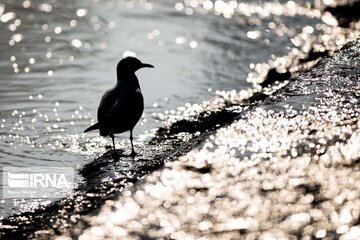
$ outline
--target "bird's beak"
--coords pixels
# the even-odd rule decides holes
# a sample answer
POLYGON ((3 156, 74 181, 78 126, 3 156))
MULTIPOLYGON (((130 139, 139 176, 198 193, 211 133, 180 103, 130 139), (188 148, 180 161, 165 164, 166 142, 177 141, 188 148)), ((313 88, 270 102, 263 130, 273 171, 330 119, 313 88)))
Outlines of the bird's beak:
POLYGON ((141 69, 142 68, 154 68, 154 66, 150 64, 142 63, 141 69))

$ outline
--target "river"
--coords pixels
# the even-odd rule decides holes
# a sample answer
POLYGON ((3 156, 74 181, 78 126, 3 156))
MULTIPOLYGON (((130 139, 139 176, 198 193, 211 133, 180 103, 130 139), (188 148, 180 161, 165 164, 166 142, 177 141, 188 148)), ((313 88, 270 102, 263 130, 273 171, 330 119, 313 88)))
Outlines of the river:
MULTIPOLYGON (((164 165, 164 161, 177 145, 187 141, 194 144, 183 148, 169 159, 174 160, 205 140, 190 142, 193 137, 233 121, 237 115, 282 88, 291 77, 295 78, 301 70, 307 69, 315 64, 318 56, 330 55, 346 43, 358 36, 358 25, 339 27, 337 17, 324 10, 327 6, 316 1, 312 3, 305 1, 226 1, 109 1, 21 1, 9 0, 0 3, 0 29, 2 36, 0 43, 1 89, 0 122, 0 162, 3 167, 65 166, 74 168, 76 173, 76 196, 80 196, 106 178, 121 183, 105 185, 114 194, 131 185, 129 179, 137 179, 164 165), (109 159, 104 155, 111 143, 110 139, 99 137, 96 133, 84 134, 83 130, 95 121, 97 105, 102 94, 116 82, 115 68, 117 63, 124 55, 135 55, 143 61, 154 65, 155 69, 144 69, 137 73, 145 99, 145 112, 135 130, 135 145, 138 151, 143 152, 136 163, 124 159, 119 177, 115 170, 94 173, 90 162, 103 164, 109 159), (168 135, 175 134, 168 145, 164 144, 164 126, 169 126, 175 122, 168 135), (215 112, 220 109, 219 117, 210 118, 200 112, 215 112), (195 126, 185 121, 190 118, 198 119, 203 127, 195 126), (149 141, 160 145, 164 149, 148 146, 149 141), (269 80, 270 88, 260 84, 265 79, 269 80), (89 175, 98 179, 89 184, 89 175), (276 69, 275 76, 268 73, 270 69, 276 69), (192 134, 177 134, 188 131, 192 134)), ((42 205, 52 204, 48 200, 3 199, 0 207, 2 219, 14 213, 34 211, 42 205)), ((301 95, 292 102, 275 101, 264 105, 267 110, 276 111, 286 105, 292 111, 301 110, 304 105, 309 106, 320 96, 305 97, 301 95)), ((247 153, 249 149, 240 147, 256 138, 250 151, 261 152, 263 146, 275 147, 266 141, 259 143, 262 135, 256 127, 253 134, 240 143, 235 141, 239 154, 236 158, 251 157, 247 153)), ((121 134, 116 139, 118 148, 129 151, 128 134, 121 134)), ((80 204, 81 211, 90 212, 97 207, 97 203, 86 208, 87 200, 80 204)), ((99 206, 110 197, 101 192, 98 197, 99 206)), ((282 133, 282 129, 270 128, 274 136, 282 133)), ((215 136, 210 137, 216 142, 223 138, 215 136)), ((328 1, 328 6, 336 6, 336 2, 328 1)), ((204 158, 211 158, 213 154, 205 154, 204 158)), ((284 153, 292 157, 292 152, 284 153)), ((289 120, 287 124, 296 124, 289 120)))

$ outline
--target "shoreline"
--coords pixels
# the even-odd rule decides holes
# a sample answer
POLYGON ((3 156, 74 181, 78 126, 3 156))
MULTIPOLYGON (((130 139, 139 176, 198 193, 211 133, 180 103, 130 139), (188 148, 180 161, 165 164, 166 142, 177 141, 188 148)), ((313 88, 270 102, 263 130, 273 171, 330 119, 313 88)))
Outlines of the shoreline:
MULTIPOLYGON (((257 108, 267 102, 273 104, 273 97, 269 100, 259 101, 260 105, 252 103, 246 107, 242 106, 245 110, 239 113, 239 109, 226 108, 206 115, 196 121, 181 121, 174 124, 169 129, 163 128, 158 131, 158 136, 151 141, 142 155, 134 161, 130 158, 121 158, 117 161, 112 161, 112 156, 109 152, 85 166, 81 172, 85 181, 75 189, 75 196, 71 199, 64 199, 54 202, 49 206, 31 213, 25 213, 2 220, 2 236, 6 238, 23 237, 40 237, 57 235, 69 231, 68 227, 72 226, 74 222, 81 222, 82 216, 98 211, 98 207, 104 204, 107 200, 116 199, 123 189, 127 189, 136 182, 140 181, 145 176, 155 171, 163 168, 165 162, 171 162, 181 156, 185 155, 194 148, 198 148, 204 144, 205 139, 216 133, 217 129, 227 127, 234 121, 242 117, 247 112, 257 108), (189 131, 187 137, 179 138, 178 134, 185 130, 189 131), (112 177, 112 182, 106 182, 101 180, 112 177), (196 133, 201 130, 208 129, 208 131, 201 134, 196 133), (119 174, 120 171, 126 172, 126 176, 119 174), (56 231, 52 230, 55 225, 56 231), (78 197, 80 201, 76 200, 78 197)), ((205 173, 210 170, 205 167, 195 168, 190 167, 189 170, 201 173, 205 173)), ((315 67, 320 66, 323 61, 328 61, 333 58, 325 58, 315 67)), ((353 43, 349 43, 340 51, 345 51, 347 46, 353 43)), ((280 92, 287 91, 287 87, 279 90, 280 92)), ((280 96, 281 100, 281 95, 278 91, 275 96, 280 96)), ((301 75, 306 75, 310 70, 301 75)))
MULTIPOLYGON (((37 238, 42 239, 55 238, 59 235, 66 235, 72 237, 78 237, 91 228, 94 224, 96 216, 109 201, 113 203, 125 193, 130 194, 128 189, 136 189, 148 183, 143 178, 150 178, 152 182, 165 169, 169 168, 168 162, 176 171, 185 170, 199 176, 211 173, 215 168, 208 164, 182 164, 178 169, 174 166, 179 158, 191 158, 196 156, 195 151, 203 148, 214 135, 233 125, 234 122, 241 120, 251 122, 252 118, 248 113, 255 109, 278 108, 277 104, 286 102, 299 92, 297 88, 304 89, 311 84, 307 80, 313 78, 311 72, 321 66, 321 62, 331 61, 335 46, 327 48, 327 44, 318 40, 313 44, 324 46, 325 51, 318 51, 318 47, 313 47, 308 53, 306 57, 300 56, 290 57, 289 65, 281 66, 271 65, 259 86, 262 90, 256 91, 248 98, 243 98, 227 93, 209 101, 187 119, 181 119, 170 125, 160 128, 154 138, 147 143, 144 152, 134 161, 130 158, 122 157, 114 161, 110 151, 100 157, 85 165, 81 171, 82 180, 74 191, 74 197, 58 200, 33 212, 29 212, 13 215, 0 221, 0 237, 7 238, 37 238), (304 82, 298 85, 293 82, 304 82)), ((313 182, 312 184, 304 184, 298 187, 302 192, 313 194, 315 206, 324 201, 318 193, 322 187, 313 182)), ((334 12, 339 21, 344 18, 342 11, 353 10, 344 6, 338 6, 326 11, 334 12)), ((348 139, 352 136, 349 132, 344 135, 336 137, 326 149, 332 149, 338 142, 347 143, 342 138, 348 139)), ((350 15, 341 24, 349 27, 353 21, 359 19, 356 14, 350 15)), ((310 104, 310 100, 301 97, 286 105, 292 106, 305 99, 305 105, 310 104)), ((356 119, 351 119, 342 120, 347 123, 352 129, 356 129, 356 119)), ((335 89, 336 86, 326 85, 329 89, 334 88, 334 95, 341 93, 341 89, 335 89)), ((318 129, 311 129, 308 133, 311 139, 318 129)), ((272 193, 274 189, 262 189, 262 194, 272 193)), ((308 150, 306 146, 300 146, 298 150, 304 152, 308 150)), ((347 164, 356 167, 357 162, 351 161, 347 164)), ((350 42, 341 51, 348 51, 350 42)), ((296 112, 288 115, 289 119, 296 116, 296 112)), ((359 38, 354 45, 359 50, 359 38)), ((351 28, 343 31, 350 35, 351 28)), ((131 201, 130 197, 125 195, 126 201, 131 201)), ((235 229, 243 233, 247 231, 241 229, 235 229)), ((342 73, 346 77, 347 73, 345 69, 342 73)), ((207 190, 199 187, 199 192, 207 190)), ((324 68, 322 72, 327 73, 328 69, 324 68)), ((314 140, 317 146, 319 138, 314 140)), ((337 164, 330 161, 325 164, 337 164)), ((320 80, 317 84, 323 86, 320 80)), ((321 75, 315 76, 321 79, 321 75)), ((289 157, 292 151, 288 151, 289 157)), ((318 153, 319 157, 324 153, 318 153)), ((356 6, 360 3, 355 1, 356 6)), ((289 112, 296 110, 292 108, 289 112)))

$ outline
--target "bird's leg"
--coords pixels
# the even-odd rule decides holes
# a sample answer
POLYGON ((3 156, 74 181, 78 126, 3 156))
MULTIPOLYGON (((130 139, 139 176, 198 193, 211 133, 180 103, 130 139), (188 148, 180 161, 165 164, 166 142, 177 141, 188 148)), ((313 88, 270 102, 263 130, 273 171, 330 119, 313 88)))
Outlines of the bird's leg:
POLYGON ((114 134, 112 133, 111 133, 108 135, 112 138, 113 148, 113 152, 112 154, 114 161, 118 161, 120 156, 118 154, 116 151, 114 138, 115 138, 114 134))
POLYGON ((131 154, 129 155, 134 158, 136 156, 136 152, 134 151, 133 140, 132 130, 130 130, 130 139, 132 150, 131 154))
POLYGON ((112 133, 111 133, 109 135, 112 139, 113 146, 114 154, 116 151, 114 138, 114 134, 112 133))

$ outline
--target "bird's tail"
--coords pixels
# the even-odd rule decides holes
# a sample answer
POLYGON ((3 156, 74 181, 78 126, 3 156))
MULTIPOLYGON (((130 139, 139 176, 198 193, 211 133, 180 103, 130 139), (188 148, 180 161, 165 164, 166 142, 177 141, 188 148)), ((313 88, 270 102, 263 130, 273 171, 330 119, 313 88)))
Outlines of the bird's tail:
POLYGON ((99 123, 97 123, 93 125, 86 129, 84 132, 86 132, 94 130, 99 129, 99 123))

